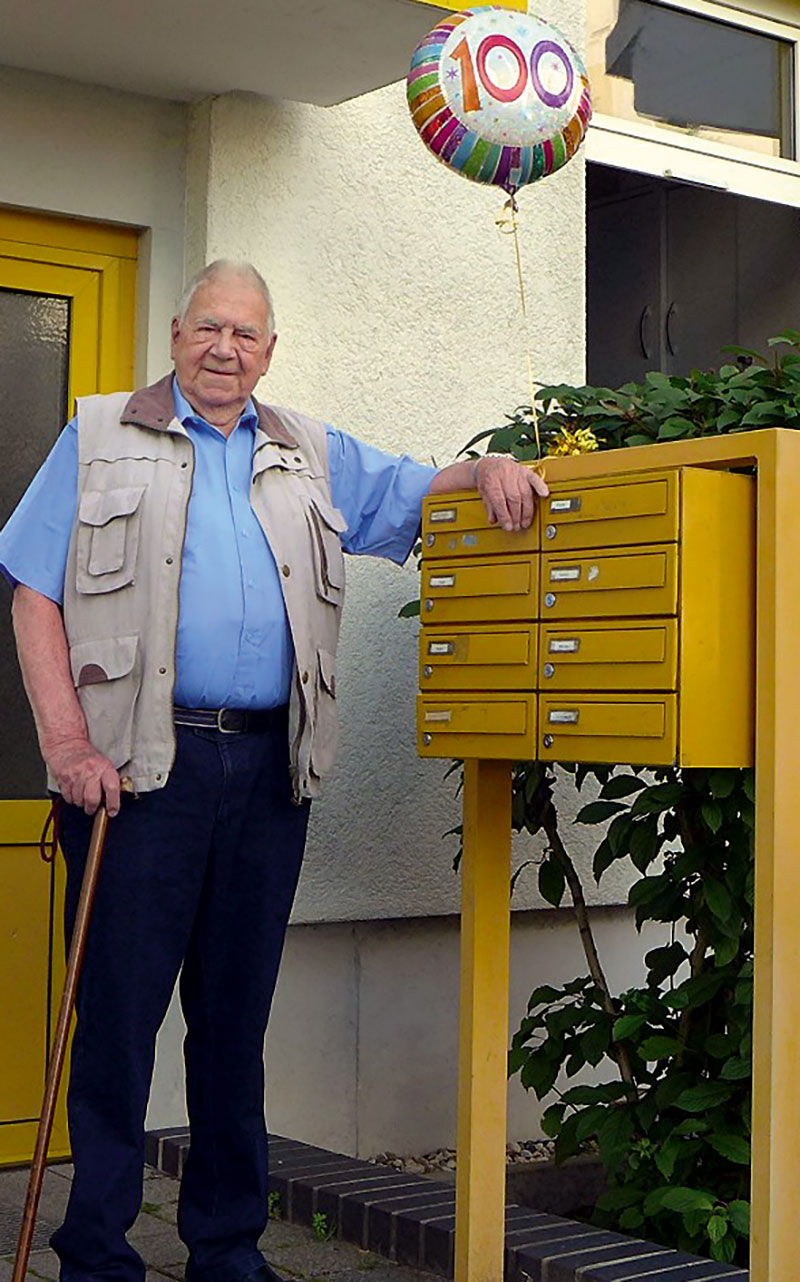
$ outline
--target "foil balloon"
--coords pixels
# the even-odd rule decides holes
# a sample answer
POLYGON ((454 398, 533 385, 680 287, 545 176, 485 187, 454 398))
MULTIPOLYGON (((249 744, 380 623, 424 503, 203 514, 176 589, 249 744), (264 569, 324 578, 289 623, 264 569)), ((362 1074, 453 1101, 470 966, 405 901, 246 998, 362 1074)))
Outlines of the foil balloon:
POLYGON ((584 66, 577 52, 559 31, 539 18, 495 6, 481 6, 448 16, 423 39, 413 54, 406 90, 413 121, 424 142, 439 160, 471 180, 500 187, 512 196, 521 187, 557 171, 575 154, 585 135, 591 115, 590 87, 584 66))

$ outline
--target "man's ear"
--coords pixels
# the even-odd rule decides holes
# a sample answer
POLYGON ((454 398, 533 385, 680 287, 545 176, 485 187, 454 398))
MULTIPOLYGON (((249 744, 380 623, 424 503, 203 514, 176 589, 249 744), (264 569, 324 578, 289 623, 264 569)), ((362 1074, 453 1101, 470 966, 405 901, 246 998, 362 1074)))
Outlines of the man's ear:
POLYGON ((265 375, 269 368, 277 341, 278 335, 276 331, 272 336, 265 355, 261 376, 265 375))
POLYGON ((176 315, 171 319, 171 355, 174 355, 174 347, 179 337, 181 325, 180 317, 176 315))

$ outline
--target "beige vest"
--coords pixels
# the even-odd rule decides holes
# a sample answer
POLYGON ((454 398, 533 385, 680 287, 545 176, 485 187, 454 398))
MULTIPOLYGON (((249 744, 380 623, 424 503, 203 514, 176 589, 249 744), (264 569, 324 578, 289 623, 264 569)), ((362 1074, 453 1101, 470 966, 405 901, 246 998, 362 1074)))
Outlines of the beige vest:
MULTIPOLYGON (((142 792, 165 785, 176 753, 172 711, 180 571, 194 463, 191 438, 174 414, 171 375, 143 391, 82 398, 78 405, 79 468, 77 517, 68 552, 64 599, 64 619, 75 686, 88 723, 90 740, 142 792)), ((344 561, 339 537, 346 523, 330 498, 325 425, 294 412, 256 404, 258 414, 250 499, 276 560, 294 644, 295 660, 290 702, 290 767, 295 798, 314 797, 333 763, 337 738, 335 660, 344 591, 344 561)))

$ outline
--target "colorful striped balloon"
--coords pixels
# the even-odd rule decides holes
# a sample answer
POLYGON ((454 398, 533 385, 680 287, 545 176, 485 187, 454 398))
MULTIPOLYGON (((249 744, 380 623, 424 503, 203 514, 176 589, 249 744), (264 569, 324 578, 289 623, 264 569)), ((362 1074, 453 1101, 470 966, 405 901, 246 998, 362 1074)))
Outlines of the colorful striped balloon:
POLYGON ((592 111, 589 81, 581 58, 562 34, 541 19, 492 5, 473 8, 447 17, 424 38, 414 51, 407 82, 407 97, 414 124, 427 146, 440 161, 474 181, 496 185, 512 195, 521 187, 560 169, 576 152, 584 138, 592 111))

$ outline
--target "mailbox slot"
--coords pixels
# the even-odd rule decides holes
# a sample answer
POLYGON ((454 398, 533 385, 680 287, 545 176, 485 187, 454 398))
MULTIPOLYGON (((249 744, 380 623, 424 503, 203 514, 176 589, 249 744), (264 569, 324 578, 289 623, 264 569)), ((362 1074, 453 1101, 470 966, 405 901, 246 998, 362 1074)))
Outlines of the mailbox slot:
POLYGON ((538 556, 523 556, 471 560, 423 561, 422 579, 421 619, 423 624, 460 622, 525 620, 537 617, 538 556))
POLYGON ((527 531, 508 532, 497 526, 489 526, 483 501, 474 494, 470 497, 453 499, 449 496, 437 496, 427 500, 423 509, 422 544, 424 557, 476 556, 512 552, 516 554, 537 551, 540 545, 539 521, 535 513, 532 524, 527 531))
POLYGON ((452 697, 422 695, 418 697, 418 751, 423 757, 511 759, 532 759, 536 750, 536 696, 532 694, 465 694, 452 697))
POLYGON ((554 483, 549 498, 540 501, 540 518, 542 529, 542 547, 546 550, 600 548, 645 543, 675 542, 678 537, 679 513, 677 472, 647 474, 636 479, 622 477, 580 482, 576 484, 554 483))
POLYGON ((536 683, 536 657, 537 627, 486 626, 469 628, 457 627, 447 631, 425 628, 420 633, 420 686, 422 690, 534 690, 536 683))
POLYGON ((675 690, 677 677, 678 628, 676 619, 660 619, 649 622, 618 620, 613 622, 554 626, 542 625, 538 686, 542 691, 675 690))
POLYGON ((539 707, 538 755, 541 760, 594 762, 629 764, 670 765, 675 762, 677 742, 676 695, 633 695, 625 696, 581 693, 556 696, 541 694, 539 707))
POLYGON ((542 557, 541 618, 545 623, 551 619, 661 615, 675 615, 677 608, 677 546, 668 544, 654 547, 642 547, 588 554, 551 554, 542 557))

